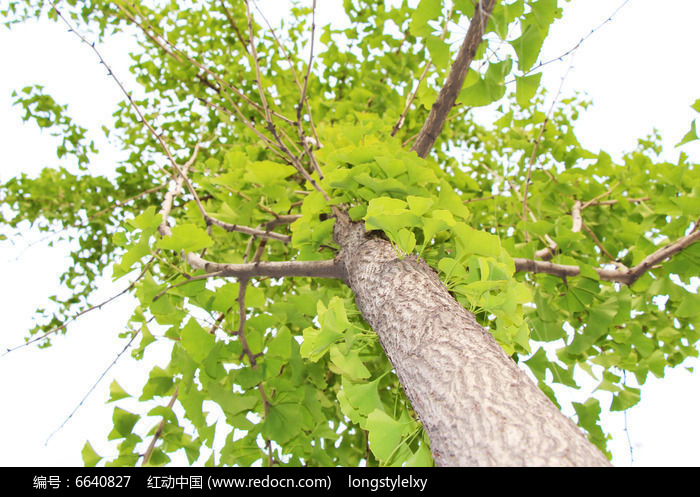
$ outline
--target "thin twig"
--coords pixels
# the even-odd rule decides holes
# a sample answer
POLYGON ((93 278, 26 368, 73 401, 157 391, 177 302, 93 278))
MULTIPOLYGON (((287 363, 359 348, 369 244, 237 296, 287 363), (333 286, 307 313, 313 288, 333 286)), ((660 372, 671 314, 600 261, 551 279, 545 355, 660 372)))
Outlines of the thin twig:
MULTIPOLYGON (((544 62, 542 62, 534 66, 521 76, 525 76, 531 74, 544 66, 557 61, 561 61, 566 57, 576 51, 585 41, 606 24, 612 21, 614 16, 631 0, 626 0, 617 7, 613 13, 608 16, 604 21, 594 28, 586 35, 581 38, 576 45, 560 55, 554 58, 544 62)), ((511 84, 517 80, 513 79, 506 82, 505 85, 511 84)))
POLYGON ((580 208, 581 211, 590 206, 591 205, 596 204, 600 199, 605 197, 611 194, 620 184, 619 180, 608 190, 605 192, 582 204, 580 208))
MULTIPOLYGON (((160 437, 167 421, 164 416, 157 428, 147 449, 143 456, 142 466, 146 466, 149 460, 153 450, 157 441, 160 437)), ((177 385, 173 394, 167 406, 171 410, 179 393, 179 385, 177 385)))
MULTIPOLYGON (((415 87, 408 96, 403 110, 399 118, 392 129, 391 136, 395 136, 404 124, 406 116, 413 102, 422 83, 425 79, 432 64, 433 59, 429 58, 420 77, 415 87)), ((441 42, 447 36, 448 24, 453 12, 454 6, 451 6, 445 19, 445 23, 443 27, 443 31, 440 37, 441 42)))
MULTIPOLYGON (((649 201, 651 197, 641 197, 639 198, 626 198, 620 199, 632 203, 639 203, 649 201)), ((606 206, 609 205, 615 205, 621 201, 617 199, 611 199, 613 200, 602 201, 598 201, 589 205, 602 205, 606 206)))
MULTIPOLYGON (((522 203, 523 203, 522 216, 524 222, 526 218, 528 193, 529 185, 531 180, 531 176, 537 154, 537 150, 548 123, 561 93, 566 79, 573 66, 573 60, 569 66, 566 72, 562 77, 558 90, 554 98, 547 114, 543 122, 538 135, 534 143, 528 166, 527 177, 524 185, 522 203)), ((529 242, 529 232, 525 229, 525 236, 526 242, 529 242)))
POLYGON ((624 265, 620 263, 609 253, 595 234, 586 224, 582 222, 582 227, 585 232, 590 236, 594 243, 598 246, 601 251, 608 259, 619 267, 627 269, 624 265))
POLYGON ((225 0, 221 0, 221 6, 224 12, 224 13, 233 29, 237 37, 241 43, 245 51, 249 53, 246 40, 243 37, 235 22, 235 20, 229 10, 226 6, 225 0))
MULTIPOLYGON (((316 147, 321 147, 317 137, 313 139, 308 138, 304 131, 302 121, 302 111, 304 107, 304 103, 308 101, 307 96, 308 84, 313 64, 314 47, 315 39, 315 22, 316 0, 313 0, 312 11, 312 22, 311 33, 310 52, 309 59, 299 102, 297 106, 297 128, 300 140, 305 154, 308 156, 313 168, 321 179, 325 178, 323 174, 313 152, 313 148, 309 142, 313 142, 316 147)), ((307 112, 310 122, 312 122, 310 107, 307 112)))
POLYGON ((246 13, 248 25, 251 56, 252 56, 256 73, 256 78, 258 90, 261 100, 266 122, 271 126, 272 119, 262 83, 261 71, 255 44, 252 20, 252 16, 250 12, 249 1, 245 0, 246 13))
POLYGON ((28 346, 39 341, 43 340, 51 335, 63 330, 67 325, 76 320, 83 315, 94 310, 99 309, 115 300, 119 297, 127 293, 134 288, 136 284, 146 273, 148 271, 155 260, 153 256, 146 264, 141 272, 124 290, 100 303, 92 306, 79 312, 72 317, 68 319, 62 324, 46 332, 40 336, 27 341, 21 345, 10 348, 7 349, 0 357, 1 358, 14 351, 28 346))
POLYGON ((65 419, 60 426, 49 435, 44 444, 46 446, 52 437, 68 423, 94 390, 97 386, 116 363, 118 360, 131 345, 134 340, 139 334, 141 330, 136 330, 129 341, 121 351, 117 355, 107 368, 103 372, 90 388, 88 391, 69 415, 65 419))

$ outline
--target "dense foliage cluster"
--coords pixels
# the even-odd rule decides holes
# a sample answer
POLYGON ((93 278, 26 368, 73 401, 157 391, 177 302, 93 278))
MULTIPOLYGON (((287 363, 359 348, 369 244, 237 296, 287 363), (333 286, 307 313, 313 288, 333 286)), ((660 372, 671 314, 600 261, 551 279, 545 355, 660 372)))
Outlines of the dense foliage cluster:
MULTIPOLYGON (((254 3, 235 0, 197 2, 69 0, 56 3, 11 1, 2 18, 9 25, 44 15, 108 44, 112 32, 125 31, 134 35, 133 72, 144 97, 133 101, 125 97, 108 128, 129 156, 109 177, 93 175, 84 167, 96 151, 83 129, 40 87, 27 87, 15 95, 26 117, 63 138, 58 150, 61 166, 46 169, 36 178, 20 176, 0 186, 0 196, 13 210, 2 222, 9 232, 27 222, 79 242, 63 280, 75 293, 43 316, 33 334, 50 337, 72 315, 87 308, 95 276, 111 267, 114 276, 134 282, 131 288, 139 301, 124 341, 140 335, 137 357, 154 341, 172 342, 171 364, 151 370, 139 399, 166 404, 146 412, 127 412, 117 402, 130 394, 113 382, 114 426, 108 438, 119 441, 119 455, 109 465, 167 464, 173 452, 183 449, 191 463, 210 453, 207 464, 238 465, 431 465, 429 443, 376 337, 356 308, 351 290, 338 278, 226 278, 190 264, 185 254, 227 264, 326 260, 335 257, 333 206, 393 243, 399 257, 425 258, 459 302, 469 309, 516 361, 523 360, 555 404, 552 382, 577 388, 573 372, 580 367, 614 395, 611 410, 625 410, 639 401, 640 391, 625 384, 622 371, 632 372, 640 384, 697 353, 700 298, 687 289, 700 267, 700 245, 693 239, 665 261, 656 261, 631 281, 605 279, 599 270, 629 271, 661 248, 698 232, 700 169, 683 154, 675 164, 658 161, 659 141, 651 136, 616 164, 606 152, 585 151, 574 134, 574 122, 588 104, 576 98, 561 98, 551 110, 543 105, 538 56, 551 24, 562 15, 558 0, 515 0, 497 3, 465 83, 429 158, 422 159, 410 150, 448 73, 464 30, 475 12, 472 0, 401 2, 344 0, 345 26, 316 25, 314 8, 306 3, 293 6, 279 27, 270 25, 254 3), (528 272, 521 261, 538 260, 580 269, 576 276, 528 272), (497 117, 491 124, 475 120, 473 110, 490 104, 497 117), (224 446, 214 447, 215 430, 228 432, 224 446), (157 444, 143 456, 155 432, 157 444)), ((574 404, 578 423, 604 452, 607 438, 598 424, 600 402, 592 398, 574 404)), ((101 458, 86 443, 85 464, 97 464, 101 458)), ((693 127, 683 142, 697 138, 693 127)))

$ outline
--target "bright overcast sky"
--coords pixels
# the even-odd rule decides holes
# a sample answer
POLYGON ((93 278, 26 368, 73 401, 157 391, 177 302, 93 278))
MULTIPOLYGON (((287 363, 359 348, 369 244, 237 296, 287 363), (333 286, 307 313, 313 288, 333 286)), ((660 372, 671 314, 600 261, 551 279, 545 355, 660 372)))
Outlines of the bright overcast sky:
MULTIPOLYGON (((575 53, 574 64, 564 81, 563 95, 568 96, 576 90, 585 92, 594 104, 578 122, 577 131, 583 145, 594 151, 604 149, 616 157, 636 147, 636 140, 657 128, 663 134, 666 160, 677 160, 679 151, 673 147, 688 130, 695 113, 689 107, 700 95, 700 66, 697 62, 700 32, 695 25, 700 17, 700 1, 682 0, 661 3, 653 0, 631 0, 606 24, 585 41, 575 53)), ((154 347, 143 362, 135 362, 126 352, 71 419, 44 445, 48 437, 61 425, 126 344, 115 337, 124 329, 134 301, 124 296, 118 302, 83 317, 47 351, 27 347, 0 358, 0 466, 31 466, 82 465, 80 450, 87 439, 101 455, 112 449, 104 442, 111 428, 112 405, 105 405, 110 383, 116 377, 122 386, 137 397, 154 361, 163 366, 168 361, 168 345, 154 347)), ((0 31, 0 42, 3 73, 0 77, 0 145, 3 151, 2 183, 21 171, 34 175, 44 166, 59 164, 55 157, 56 139, 20 121, 20 109, 12 107, 11 91, 32 84, 43 84, 58 103, 69 103, 69 114, 77 123, 89 129, 101 152, 89 169, 107 175, 119 158, 118 152, 101 138, 100 125, 111 123, 111 114, 122 95, 92 53, 61 26, 43 23, 0 31)), ((700 371, 692 375, 681 366, 657 381, 652 375, 643 389, 642 402, 627 413, 627 434, 622 413, 606 416, 603 428, 615 437, 611 447, 616 465, 630 465, 629 436, 636 465, 700 465, 700 426, 700 371)), ((66 247, 60 244, 48 249, 40 234, 29 232, 22 237, 0 243, 0 262, 4 282, 0 287, 4 321, 0 351, 23 342, 34 310, 46 304, 48 297, 58 291, 57 279, 66 263, 66 247)), ((607 18, 623 0, 575 0, 565 5, 566 17, 555 25, 542 53, 543 61, 561 55, 607 18)), ((99 49, 121 79, 130 85, 126 40, 107 40, 99 49)), ((555 93, 572 59, 544 67, 544 84, 555 93)), ((126 281, 111 282, 107 277, 93 303, 104 300, 127 286, 126 281)), ((262 0, 258 4, 270 18, 289 2, 262 0)), ((327 22, 335 17, 326 2, 319 2, 319 17, 327 22)), ((682 148, 694 161, 700 161, 700 147, 693 145, 682 148)), ((605 393, 599 396, 604 410, 610 405, 605 393)))

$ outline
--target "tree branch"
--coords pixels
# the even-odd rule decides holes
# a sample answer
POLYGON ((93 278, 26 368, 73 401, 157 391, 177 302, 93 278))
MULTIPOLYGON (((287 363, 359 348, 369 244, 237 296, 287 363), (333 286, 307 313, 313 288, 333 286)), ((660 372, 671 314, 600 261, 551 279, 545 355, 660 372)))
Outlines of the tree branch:
POLYGON ((241 43, 245 51, 248 52, 247 42, 243 37, 235 22, 235 20, 226 5, 225 0, 221 0, 221 6, 224 13, 232 27, 237 37, 241 43))
POLYGON ((261 230, 245 226, 223 222, 212 217, 207 214, 205 218, 209 224, 217 225, 225 230, 230 232, 233 231, 242 233, 263 238, 271 238, 286 243, 292 241, 290 236, 265 230, 261 230))
POLYGON ((201 269, 208 273, 214 273, 218 276, 243 278, 268 277, 280 278, 285 277, 311 277, 344 279, 343 267, 334 260, 300 261, 282 261, 234 264, 220 263, 205 260, 195 254, 189 253, 187 259, 188 263, 195 269, 201 269))
MULTIPOLYGON (((594 268, 602 280, 619 282, 627 285, 631 285, 650 269, 657 264, 667 259, 700 240, 700 230, 696 230, 687 235, 680 238, 674 242, 663 247, 648 256, 633 268, 626 270, 615 270, 594 268)), ((565 265, 520 258, 514 258, 516 272, 546 273, 563 278, 577 276, 581 273, 579 266, 565 265)))
POLYGON ((580 200, 576 200, 573 207, 571 215, 573 224, 572 227, 572 232, 580 232, 583 224, 582 215, 581 213, 582 209, 582 204, 580 200))
MULTIPOLYGON (((160 437, 163 429, 166 423, 166 419, 164 417, 159 424, 153 437, 146 451, 143 456, 142 466, 146 466, 149 460, 153 450, 157 441, 160 437)), ((179 389, 179 384, 175 389, 175 391, 171 397, 167 407, 171 410, 178 395, 179 389)))
POLYGON ((476 7, 463 43, 453 64, 445 84, 432 108, 428 117, 421 130, 417 139, 412 148, 420 157, 426 157, 442 129, 449 112, 455 103, 462 86, 470 65, 482 40, 486 25, 497 0, 480 0, 476 7))

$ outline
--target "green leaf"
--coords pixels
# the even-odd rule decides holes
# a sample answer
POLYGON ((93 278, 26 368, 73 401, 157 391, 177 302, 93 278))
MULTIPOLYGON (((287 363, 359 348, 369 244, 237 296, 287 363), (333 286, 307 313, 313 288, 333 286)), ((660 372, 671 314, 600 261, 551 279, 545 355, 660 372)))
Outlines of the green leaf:
POLYGON ((636 388, 625 386, 623 390, 614 396, 610 409, 612 411, 623 411, 635 405, 640 401, 641 395, 641 390, 636 388))
POLYGON ((496 257, 501 255, 500 239, 496 236, 485 232, 475 230, 464 223, 460 222, 455 225, 454 230, 456 234, 458 251, 460 258, 465 254, 472 254, 496 257))
POLYGON ((370 377, 371 374, 365 366, 360 358, 357 350, 351 350, 344 353, 339 346, 334 345, 330 347, 330 356, 331 362, 336 368, 338 373, 348 377, 350 379, 355 381, 370 377))
POLYGON ((383 405, 378 393, 379 378, 371 382, 365 383, 358 383, 350 381, 347 377, 343 377, 342 383, 342 387, 351 406, 356 409, 359 413, 365 417, 375 410, 383 410, 383 405))
POLYGON ((214 346, 215 340, 214 336, 205 331, 194 319, 190 319, 187 324, 183 327, 181 334, 181 344, 190 356, 197 362, 201 362, 207 357, 214 346))
POLYGON ((554 382, 563 384, 573 388, 579 388, 573 378, 573 366, 570 370, 566 369, 555 363, 550 363, 549 368, 553 375, 553 380, 554 382))
POLYGON ((441 0, 421 0, 411 16, 411 23, 409 28, 412 34, 416 36, 427 36, 434 30, 428 25, 428 21, 436 19, 440 16, 442 5, 441 0))
POLYGON ((419 226, 421 222, 420 218, 406 209, 407 204, 403 200, 386 197, 380 197, 370 200, 365 218, 365 226, 366 230, 383 230, 393 238, 396 238, 401 228, 419 226))
POLYGON ((87 467, 95 467, 102 457, 97 454, 94 450, 89 442, 86 442, 83 447, 81 453, 84 464, 87 467))
POLYGON ((383 411, 377 409, 368 415, 367 422, 367 429, 369 432, 369 443, 370 449, 376 458, 381 461, 387 461, 394 452, 402 440, 404 428, 403 424, 389 416, 383 411))
POLYGON ((292 165, 281 164, 269 161, 259 161, 251 164, 245 170, 244 179, 249 182, 264 185, 269 185, 281 181, 295 173, 296 169, 292 165))
POLYGON ((451 60, 449 48, 449 44, 438 37, 434 36, 430 36, 426 38, 425 42, 431 57, 433 64, 439 69, 447 68, 450 64, 451 60))
POLYGON ((303 332, 303 341, 300 348, 300 352, 301 356, 316 362, 326 353, 331 345, 343 337, 343 332, 352 325, 347 318, 343 301, 337 297, 333 297, 330 302, 327 309, 320 300, 317 304, 318 317, 321 328, 306 328, 303 332))
POLYGON ((489 20, 489 24, 493 25, 494 30, 502 40, 505 40, 508 34, 508 27, 512 21, 523 13, 524 8, 524 4, 522 0, 518 0, 509 4, 504 4, 499 2, 494 6, 491 17, 489 20))
POLYGON ((155 206, 150 206, 128 223, 134 227, 141 230, 146 233, 151 233, 155 231, 162 222, 162 217, 160 213, 155 213, 155 206))
POLYGON ((163 238, 156 243, 156 246, 163 249, 168 249, 178 251, 183 250, 186 252, 195 252, 213 245, 213 241, 206 231, 192 224, 183 224, 175 226, 172 230, 172 235, 168 237, 163 238))
POLYGON ((418 448, 406 461, 405 467, 432 467, 434 463, 431 451, 425 437, 421 442, 421 444, 418 448))
POLYGON ((700 99, 697 99, 691 106, 696 112, 700 112, 700 99))
POLYGON ((276 356, 284 358, 289 358, 292 353, 292 341, 293 339, 290 330, 286 326, 277 332, 276 336, 269 342, 266 354, 270 356, 276 356))
POLYGON ((418 216, 421 216, 427 212, 435 201, 429 197, 421 197, 408 195, 406 200, 409 206, 409 210, 414 214, 418 216))
POLYGON ((584 404, 573 402, 572 404, 575 409, 578 420, 578 424, 588 432, 589 438, 598 448, 607 454, 606 445, 606 438, 599 424, 601 410, 600 405, 598 400, 594 398, 589 398, 584 404))
MULTIPOLYGON (((476 107, 488 105, 498 100, 504 96, 506 90, 505 85, 500 82, 486 78, 482 78, 477 74, 476 79, 473 84, 469 84, 470 77, 468 75, 463 87, 459 94, 458 100, 463 104, 476 107)), ((468 74, 476 74, 472 68, 468 74)))
POLYGON ((529 106, 532 99, 535 95, 540 84, 542 73, 540 73, 530 76, 516 77, 516 100, 518 104, 523 107, 529 106))
POLYGON ((285 404, 274 405, 270 406, 266 417, 262 427, 262 433, 265 437, 282 444, 287 442, 294 438, 300 433, 303 423, 302 408, 296 404, 284 403, 285 404))
POLYGON ((150 371, 149 378, 143 389, 142 394, 139 400, 144 400, 151 399, 157 396, 164 396, 170 393, 174 385, 173 374, 157 366, 153 366, 155 367, 150 371))
POLYGON ((113 402, 130 396, 114 379, 110 386, 110 396, 108 402, 113 402))
POLYGON ((695 293, 688 293, 682 297, 681 302, 676 311, 676 316, 682 318, 692 318, 700 316, 700 294, 695 293))
POLYGON ((227 416, 227 419, 235 419, 236 414, 252 410, 260 402, 259 395, 256 391, 252 390, 243 394, 236 394, 232 392, 232 388, 228 384, 217 382, 211 382, 206 384, 206 389, 211 399, 218 404, 227 416))
POLYGON ((141 418, 136 414, 131 413, 120 408, 116 407, 113 413, 113 421, 114 427, 110 435, 110 440, 121 438, 126 438, 131 434, 136 422, 141 418))
POLYGON ((470 18, 474 15, 475 6, 474 2, 471 0, 454 0, 453 3, 455 10, 465 16, 470 18))
POLYGON ((375 160, 387 177, 391 178, 400 176, 406 172, 406 164, 399 159, 392 157, 376 157, 375 160))
POLYGON ((405 228, 399 230, 396 242, 400 250, 405 254, 410 254, 415 247, 416 243, 416 238, 413 232, 405 228))
POLYGON ((693 141, 698 140, 696 129, 696 122, 694 119, 691 124, 691 128, 682 139, 675 147, 679 147, 693 141))
POLYGON ((548 30, 554 19, 561 17, 561 9, 557 7, 557 0, 537 0, 530 3, 531 9, 534 16, 540 29, 544 30, 548 30))
POLYGON ((465 220, 469 218, 470 214, 469 210, 463 203, 460 197, 449 183, 443 180, 441 184, 438 200, 436 205, 436 209, 443 209, 451 212, 456 217, 465 220))
POLYGON ((536 24, 527 24, 523 26, 524 30, 522 35, 518 38, 510 42, 518 57, 518 68, 523 72, 528 72, 537 60, 540 51, 546 35, 536 24))
POLYGON ((538 380, 542 381, 545 377, 546 371, 550 366, 550 363, 546 356, 546 352, 543 348, 539 348, 535 354, 528 360, 524 361, 528 366, 538 380))

